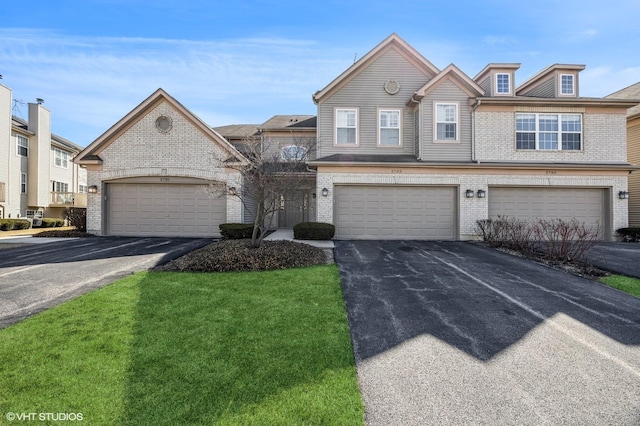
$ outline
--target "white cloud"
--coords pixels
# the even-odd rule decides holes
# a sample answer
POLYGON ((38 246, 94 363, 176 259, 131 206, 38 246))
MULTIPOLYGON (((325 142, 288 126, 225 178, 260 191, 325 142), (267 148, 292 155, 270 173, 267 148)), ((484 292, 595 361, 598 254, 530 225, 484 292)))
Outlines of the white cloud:
POLYGON ((41 96, 52 113, 52 126, 54 132, 81 145, 89 143, 158 88, 162 87, 212 125, 230 124, 229 120, 261 122, 278 113, 313 113, 315 109, 310 95, 323 87, 345 68, 345 60, 352 55, 337 48, 319 49, 316 42, 308 40, 290 40, 278 38, 252 38, 216 41, 196 41, 146 38, 110 38, 68 37, 42 31, 0 30, 0 61, 3 65, 4 84, 13 89, 14 97, 29 101, 41 96), (293 112, 279 109, 285 102, 293 112))

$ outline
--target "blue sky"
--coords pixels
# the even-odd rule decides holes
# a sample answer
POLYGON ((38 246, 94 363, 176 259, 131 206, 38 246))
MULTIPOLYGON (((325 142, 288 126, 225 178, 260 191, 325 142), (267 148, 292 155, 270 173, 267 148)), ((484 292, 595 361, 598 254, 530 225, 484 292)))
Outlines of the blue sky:
POLYGON ((26 7, 18 2, 3 4, 0 32, 0 83, 12 89, 16 104, 15 115, 26 117, 27 103, 41 97, 52 114, 52 132, 85 147, 158 88, 163 88, 211 126, 245 123, 262 123, 275 114, 316 114, 311 96, 389 35, 395 32, 441 69, 453 62, 471 77, 490 62, 514 62, 522 64, 516 75, 516 85, 553 63, 586 64, 580 80, 582 96, 601 97, 640 81, 640 3, 636 0, 579 0, 522 2, 510 0, 428 2, 424 1, 334 0, 309 2, 276 1, 132 0, 35 0, 26 7))

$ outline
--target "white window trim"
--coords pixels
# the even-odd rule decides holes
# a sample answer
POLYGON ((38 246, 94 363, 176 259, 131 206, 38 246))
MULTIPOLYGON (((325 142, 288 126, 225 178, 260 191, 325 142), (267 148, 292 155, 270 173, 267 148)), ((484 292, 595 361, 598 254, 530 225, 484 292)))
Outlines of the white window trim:
POLYGON ((20 157, 28 157, 29 155, 29 141, 27 137, 25 136, 20 134, 16 134, 16 155, 20 157), (28 154, 24 155, 20 154, 20 148, 26 148, 26 153, 28 154), (20 144, 20 139, 24 139, 26 142, 26 146, 20 144))
POLYGON ((454 102, 434 101, 433 106, 433 142, 437 143, 448 144, 446 143, 459 144, 460 142, 460 106, 459 102, 454 102), (452 139, 442 140, 437 139, 438 134, 437 129, 438 120, 437 119, 437 105, 456 105, 456 139, 452 139))
POLYGON ((495 74, 495 94, 504 96, 505 95, 510 95, 511 93, 511 74, 509 73, 505 73, 499 72, 495 74), (499 92, 498 87, 499 89, 498 81, 498 77, 505 75, 506 75, 508 79, 508 88, 507 92, 499 92))
MULTIPOLYGON (((402 110, 397 108, 378 108, 377 113, 377 146, 383 148, 397 148, 403 146, 403 140, 402 136, 403 130, 403 119, 402 110), (381 144, 381 112, 398 112, 398 144, 395 145, 381 144)), ((387 127, 390 129, 395 129, 392 127, 387 127)))
POLYGON ((575 97, 576 95, 576 75, 574 74, 561 74, 559 75, 558 84, 558 92, 559 96, 571 97, 575 97), (563 93, 562 80, 564 76, 570 76, 572 80, 572 92, 570 93, 563 93))
POLYGON ((347 107, 334 107, 334 146, 339 147, 352 147, 359 146, 360 139, 359 136, 359 108, 347 107), (354 111, 356 115, 355 118, 355 144, 342 144, 338 143, 338 127, 337 123, 338 119, 338 111, 354 111))
POLYGON ((20 189, 20 193, 22 194, 26 194, 28 190, 28 177, 26 173, 21 173, 20 189))
MULTIPOLYGON (((542 113, 526 112, 517 112, 514 118, 514 127, 516 130, 514 137, 514 144, 516 151, 523 152, 553 152, 551 153, 560 152, 571 152, 576 153, 584 151, 584 114, 578 113, 552 113, 546 112, 542 113), (558 115, 558 129, 557 133, 558 137, 557 141, 558 145, 557 149, 539 149, 540 140, 539 136, 540 132, 540 124, 539 126, 540 115, 558 115), (524 132, 527 133, 535 133, 535 149, 525 149, 517 147, 517 134, 518 132, 516 123, 518 114, 535 115, 535 132, 524 132), (569 134, 580 133, 580 150, 562 149, 562 118, 566 115, 576 115, 580 116, 580 132, 567 131, 569 132, 565 132, 569 134)), ((544 133, 551 133, 549 132, 541 132, 544 133)))
POLYGON ((69 157, 71 156, 65 151, 61 150, 57 148, 54 148, 54 166, 59 168, 68 169, 69 157), (60 162, 60 165, 56 164, 59 158, 60 162), (63 159, 63 154, 66 158, 63 159), (62 165, 65 164, 67 165, 62 165))

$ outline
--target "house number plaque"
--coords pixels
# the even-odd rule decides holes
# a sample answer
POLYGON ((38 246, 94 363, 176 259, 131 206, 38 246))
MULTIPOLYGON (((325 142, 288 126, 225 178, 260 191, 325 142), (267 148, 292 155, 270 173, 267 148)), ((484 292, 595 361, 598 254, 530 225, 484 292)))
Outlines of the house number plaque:
POLYGON ((404 173, 403 172, 403 170, 401 169, 391 169, 391 173, 398 174, 404 173))

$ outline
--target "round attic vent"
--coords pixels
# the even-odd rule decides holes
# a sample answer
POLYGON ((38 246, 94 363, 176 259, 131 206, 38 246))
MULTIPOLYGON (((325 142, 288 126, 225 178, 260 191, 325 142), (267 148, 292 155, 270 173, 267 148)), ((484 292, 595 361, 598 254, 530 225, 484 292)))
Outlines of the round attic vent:
POLYGON ((385 82, 384 86, 384 90, 389 94, 393 95, 398 93, 400 89, 400 85, 398 81, 393 79, 390 79, 385 82))
POLYGON ((172 127, 172 119, 166 116, 161 116, 156 119, 155 124, 155 125, 159 132, 164 133, 166 133, 170 131, 172 127))

